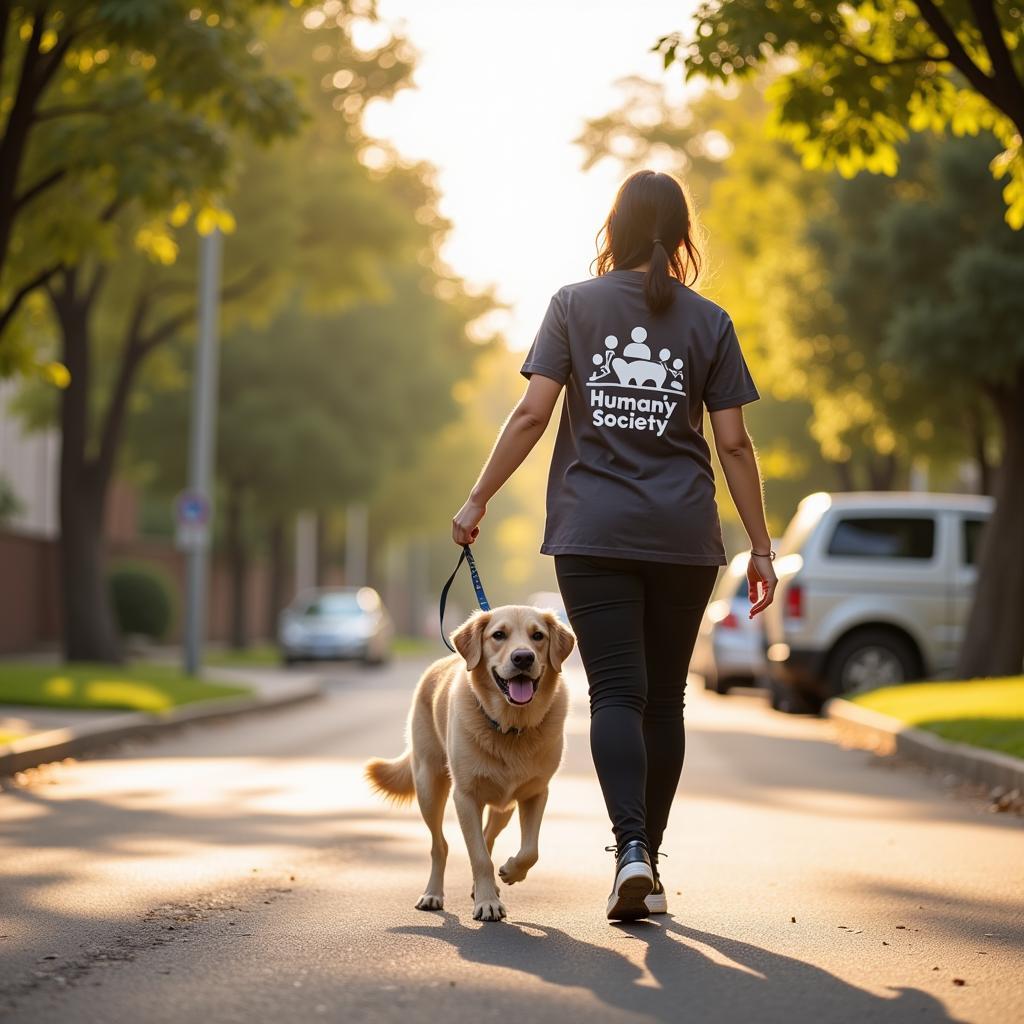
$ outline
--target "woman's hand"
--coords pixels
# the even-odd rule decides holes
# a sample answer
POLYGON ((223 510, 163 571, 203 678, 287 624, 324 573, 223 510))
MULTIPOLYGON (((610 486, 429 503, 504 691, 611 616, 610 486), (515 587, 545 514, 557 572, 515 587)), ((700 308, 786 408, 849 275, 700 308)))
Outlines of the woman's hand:
POLYGON ((749 618, 752 619, 772 603, 778 580, 770 556, 758 555, 752 553, 748 562, 747 573, 749 599, 751 603, 749 618))
POLYGON ((486 504, 469 498, 452 520, 452 538, 457 545, 472 544, 479 534, 479 523, 486 513, 486 504))

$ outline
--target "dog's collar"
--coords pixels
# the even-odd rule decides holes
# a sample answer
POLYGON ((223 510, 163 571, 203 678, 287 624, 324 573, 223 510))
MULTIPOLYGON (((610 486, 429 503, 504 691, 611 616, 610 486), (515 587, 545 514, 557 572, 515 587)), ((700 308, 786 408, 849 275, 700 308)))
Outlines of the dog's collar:
POLYGON ((482 704, 478 702, 478 706, 481 713, 492 728, 501 735, 506 735, 510 734, 519 735, 525 730, 518 727, 511 727, 507 730, 503 730, 498 722, 490 717, 485 710, 482 704))

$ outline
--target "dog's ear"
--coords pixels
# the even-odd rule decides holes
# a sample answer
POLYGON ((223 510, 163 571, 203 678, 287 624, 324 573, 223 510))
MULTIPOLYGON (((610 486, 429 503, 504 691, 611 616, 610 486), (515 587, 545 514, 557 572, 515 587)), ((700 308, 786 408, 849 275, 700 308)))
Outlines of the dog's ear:
POLYGON ((465 661, 467 669, 471 671, 476 668, 482 658, 482 650, 483 632, 490 619, 490 612, 478 611, 472 615, 450 636, 454 646, 465 661))
POLYGON ((575 644, 575 635, 559 619, 554 612, 547 611, 544 616, 549 628, 549 662, 554 671, 560 671, 563 663, 573 651, 575 644))

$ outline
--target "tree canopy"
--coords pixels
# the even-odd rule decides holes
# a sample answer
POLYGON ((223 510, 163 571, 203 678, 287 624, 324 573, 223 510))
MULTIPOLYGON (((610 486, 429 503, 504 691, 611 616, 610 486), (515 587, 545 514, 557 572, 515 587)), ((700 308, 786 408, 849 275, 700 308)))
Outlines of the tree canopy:
MULTIPOLYGON (((209 224, 218 220, 218 195, 230 179, 234 130, 242 129, 263 142, 298 129, 303 110, 290 80, 268 68, 261 31, 284 10, 279 0, 227 0, 201 9, 187 0, 83 0, 64 2, 37 1, 0 7, 0 109, 6 114, 0 139, 0 374, 7 375, 40 364, 33 333, 19 329, 19 314, 26 300, 63 270, 94 253, 108 258, 117 245, 115 220, 128 206, 147 215, 191 206, 209 224)), ((150 229, 135 237, 140 249, 166 255, 169 250, 150 229)), ((50 378, 61 384, 67 379, 50 365, 50 378)))
POLYGON ((1016 229, 1024 226, 1024 45, 1024 7, 1012 0, 866 0, 705 0, 696 8, 694 33, 666 35, 656 45, 668 66, 681 62, 687 76, 720 81, 747 76, 767 66, 779 73, 771 93, 780 136, 794 145, 808 167, 834 168, 847 177, 864 170, 893 175, 899 164, 899 146, 914 131, 950 132, 959 135, 989 131, 1003 146, 990 162, 992 173, 1002 180, 1007 222, 1016 229))

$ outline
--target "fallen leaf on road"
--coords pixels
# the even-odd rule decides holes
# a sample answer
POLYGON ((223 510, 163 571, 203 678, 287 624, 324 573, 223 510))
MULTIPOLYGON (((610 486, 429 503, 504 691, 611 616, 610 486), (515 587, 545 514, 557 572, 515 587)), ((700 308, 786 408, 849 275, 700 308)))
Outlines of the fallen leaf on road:
POLYGON ((791 923, 796 923, 796 919, 795 916, 791 916, 791 923))
POLYGON ((906 930, 907 926, 900 924, 902 925, 897 925, 896 928, 899 929, 906 930))
POLYGON ((888 946, 889 944, 887 941, 883 940, 882 939, 882 944, 888 946))
POLYGON ((960 978, 953 978, 952 981, 954 985, 958 986, 962 986, 966 985, 965 980, 960 978))

